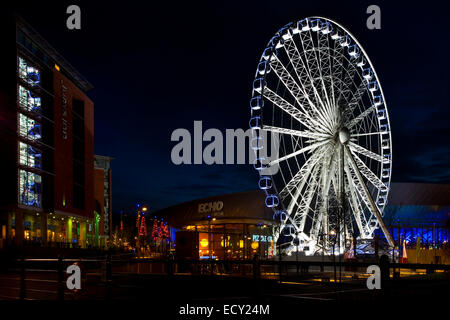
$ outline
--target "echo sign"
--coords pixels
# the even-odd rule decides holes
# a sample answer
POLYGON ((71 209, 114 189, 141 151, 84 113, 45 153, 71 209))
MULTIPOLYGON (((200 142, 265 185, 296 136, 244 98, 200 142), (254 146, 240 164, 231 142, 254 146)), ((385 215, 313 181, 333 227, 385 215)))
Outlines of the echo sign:
POLYGON ((215 201, 217 202, 202 203, 198 205, 198 212, 201 213, 208 213, 217 212, 223 209, 223 201, 215 201))

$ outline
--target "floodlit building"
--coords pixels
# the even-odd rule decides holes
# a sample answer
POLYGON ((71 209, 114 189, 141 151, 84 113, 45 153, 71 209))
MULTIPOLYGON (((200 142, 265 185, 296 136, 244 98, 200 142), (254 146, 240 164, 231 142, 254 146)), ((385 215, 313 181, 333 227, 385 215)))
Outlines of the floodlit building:
POLYGON ((418 237, 421 245, 429 245, 440 246, 448 242, 450 234, 450 185, 440 184, 418 183, 393 183, 389 197, 389 201, 385 211, 384 220, 395 240, 404 240, 410 245, 416 244, 418 237))
MULTIPOLYGON (((231 259, 251 259, 255 254, 259 254, 261 258, 270 258, 273 254, 274 245, 271 226, 277 222, 273 220, 273 211, 265 206, 265 193, 261 190, 221 195, 188 202, 173 206, 155 213, 158 217, 163 217, 173 227, 179 231, 172 235, 171 241, 175 242, 177 254, 182 257, 202 258, 231 259)), ((384 219, 397 246, 405 240, 408 248, 416 247, 418 237, 422 253, 417 254, 426 258, 431 248, 440 248, 448 242, 450 234, 450 185, 411 183, 392 183, 388 204, 385 209, 384 219)), ((379 236, 383 236, 380 230, 376 230, 379 236)), ((443 253, 438 252, 433 254, 438 255, 443 253)))
POLYGON ((170 241, 175 242, 177 255, 181 257, 188 257, 198 259, 206 259, 210 256, 214 259, 251 259, 257 254, 262 258, 270 258, 274 252, 274 243, 271 226, 275 223, 272 210, 265 206, 265 193, 260 190, 251 191, 210 197, 184 203, 155 212, 156 216, 164 218, 172 229, 179 230, 170 241))
POLYGON ((33 243, 47 246, 84 247, 95 245, 97 222, 94 217, 94 104, 85 93, 93 86, 76 70, 44 39, 29 25, 20 18, 3 14, 0 24, 2 39, 2 58, 0 62, 0 146, 2 153, 0 160, 0 240, 0 246, 13 245, 20 246, 33 243))

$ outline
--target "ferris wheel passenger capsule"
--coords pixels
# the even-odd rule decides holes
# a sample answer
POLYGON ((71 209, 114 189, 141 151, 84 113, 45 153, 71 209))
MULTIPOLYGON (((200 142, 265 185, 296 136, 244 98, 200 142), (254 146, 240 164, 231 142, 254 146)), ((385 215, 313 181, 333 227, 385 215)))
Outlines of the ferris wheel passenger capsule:
POLYGON ((311 30, 316 32, 320 30, 322 28, 320 19, 312 19, 310 23, 311 29, 311 30))
POLYGON ((279 200, 278 196, 277 196, 273 194, 268 194, 265 200, 265 203, 267 207, 271 208, 275 207, 279 205, 279 200))
POLYGON ((364 78, 368 81, 370 81, 371 80, 373 76, 373 72, 371 68, 365 68, 367 69, 363 69, 362 74, 364 78))
POLYGON ((388 139, 383 139, 382 142, 382 148, 385 149, 390 149, 390 140, 388 139))
POLYGON ((378 90, 378 85, 376 81, 371 81, 373 82, 369 82, 368 86, 370 91, 373 92, 377 90, 378 90))
POLYGON ((381 96, 379 95, 377 96, 375 96, 374 99, 374 105, 377 107, 381 105, 382 105, 383 101, 381 96))
POLYGON ((251 148, 254 150, 259 150, 263 149, 263 138, 261 136, 257 136, 253 138, 252 138, 250 142, 251 148))
POLYGON ((274 35, 276 36, 273 36, 269 42, 270 46, 271 46, 277 49, 282 47, 281 41, 280 40, 280 36, 278 35, 274 35))
POLYGON ((384 168, 382 171, 382 178, 387 179, 390 177, 390 170, 391 172, 390 168, 384 168))
POLYGON ((298 22, 298 26, 299 30, 303 31, 301 32, 309 31, 310 29, 310 24, 309 19, 303 19, 298 22))
POLYGON ((264 101, 261 96, 257 95, 259 96, 252 97, 250 101, 250 105, 252 110, 257 110, 261 109, 264 105, 264 101))
POLYGON ((261 92, 263 88, 266 84, 263 78, 258 78, 254 80, 253 84, 253 88, 256 92, 261 93, 261 92))
POLYGON ((321 32, 325 35, 331 33, 333 29, 333 28, 330 22, 328 21, 327 21, 323 23, 322 26, 321 32))
POLYGON ((383 192, 387 192, 389 189, 389 185, 387 182, 386 184, 382 184, 380 188, 380 191, 383 192))
POLYGON ((282 233, 286 236, 291 236, 295 235, 295 228, 291 225, 286 225, 283 229, 282 233))
POLYGON ((331 38, 334 40, 337 40, 341 38, 342 37, 341 33, 337 28, 336 30, 332 32, 331 38))
POLYGON ((281 36, 281 38, 285 41, 291 39, 292 37, 290 25, 283 27, 279 32, 281 36))
POLYGON ((269 72, 271 71, 270 66, 268 62, 269 61, 263 61, 258 64, 258 72, 260 75, 264 75, 269 72))
POLYGON ((259 188, 263 190, 267 190, 271 188, 272 188, 272 180, 270 176, 261 176, 259 180, 259 188))
POLYGON ((282 222, 284 222, 286 220, 287 216, 285 211, 283 210, 281 211, 275 211, 274 215, 273 213, 273 218, 274 220, 278 220, 282 222))
POLYGON ((386 114, 384 109, 381 109, 377 111, 377 116, 379 120, 383 120, 386 119, 386 114))
POLYGON ((386 204, 387 202, 387 200, 385 196, 380 196, 377 201, 377 204, 382 206, 386 204))
POLYGON ((249 121, 249 125, 250 129, 254 130, 258 130, 262 129, 261 122, 261 117, 259 116, 253 116, 255 117, 251 117, 249 121))
POLYGON ((383 154, 383 161, 381 161, 385 164, 386 164, 390 163, 391 159, 391 154, 383 154))
POLYGON ((361 55, 357 62, 357 66, 361 68, 364 66, 365 66, 366 62, 365 58, 363 58, 365 57, 361 55))
POLYGON ((260 171, 267 168, 267 166, 268 165, 264 164, 265 160, 266 159, 262 157, 260 158, 256 158, 253 163, 254 168, 258 171, 260 171))
POLYGON ((357 58, 359 57, 359 53, 360 51, 357 45, 355 44, 348 47, 348 52, 351 58, 357 58))
POLYGON ((347 35, 345 35, 345 36, 339 39, 339 42, 342 47, 345 47, 350 45, 350 37, 347 35))

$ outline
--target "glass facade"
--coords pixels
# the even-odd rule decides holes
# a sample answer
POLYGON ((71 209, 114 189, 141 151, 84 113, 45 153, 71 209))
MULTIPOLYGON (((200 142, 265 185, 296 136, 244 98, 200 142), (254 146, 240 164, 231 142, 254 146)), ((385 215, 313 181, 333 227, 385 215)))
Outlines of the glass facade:
POLYGON ((37 140, 41 138, 41 125, 37 121, 26 116, 21 113, 19 113, 19 135, 22 137, 32 141, 37 140))
POLYGON ((40 82, 40 71, 36 68, 35 67, 30 65, 26 60, 19 56, 18 61, 18 74, 21 79, 25 82, 31 86, 37 86, 40 82))
MULTIPOLYGON (((41 169, 42 159, 42 152, 32 144, 39 142, 42 138, 41 133, 41 126, 40 122, 21 112, 21 110, 32 113, 31 115, 41 116, 41 100, 40 96, 31 90, 37 90, 41 80, 40 70, 30 64, 23 57, 18 57, 18 68, 17 70, 18 76, 21 80, 17 87, 18 103, 19 107, 18 118, 18 130, 20 139, 25 141, 18 141, 18 156, 20 168, 18 169, 19 189, 18 200, 19 204, 33 207, 41 207, 42 187, 42 176, 36 173, 27 171, 24 167, 35 169, 41 169)), ((27 234, 24 238, 27 239, 27 234)))
POLYGON ((41 111, 41 98, 30 90, 21 85, 18 85, 18 96, 19 106, 23 109, 27 111, 40 113, 41 111))
POLYGON ((262 259, 269 259, 273 257, 274 251, 274 243, 272 233, 272 228, 263 224, 211 224, 210 226, 204 225, 187 226, 182 229, 189 231, 194 231, 198 232, 199 254, 199 259, 208 259, 211 255, 211 259, 226 260, 252 259, 256 254, 262 259))
POLYGON ((34 147, 22 142, 19 142, 19 163, 22 165, 32 168, 41 168, 41 151, 34 147))
POLYGON ((41 207, 41 176, 37 174, 20 169, 19 170, 19 203, 24 205, 36 207, 41 207))

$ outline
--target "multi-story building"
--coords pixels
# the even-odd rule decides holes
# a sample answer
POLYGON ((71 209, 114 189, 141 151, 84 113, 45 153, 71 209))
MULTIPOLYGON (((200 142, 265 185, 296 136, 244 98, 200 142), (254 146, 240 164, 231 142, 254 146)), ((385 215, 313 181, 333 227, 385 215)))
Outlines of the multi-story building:
POLYGON ((87 246, 96 244, 96 232, 98 222, 94 215, 94 104, 85 93, 93 86, 78 72, 30 26, 21 17, 1 16, 0 31, 2 35, 2 58, 0 62, 0 149, 2 153, 0 160, 0 246, 36 243, 44 245, 87 246))

